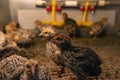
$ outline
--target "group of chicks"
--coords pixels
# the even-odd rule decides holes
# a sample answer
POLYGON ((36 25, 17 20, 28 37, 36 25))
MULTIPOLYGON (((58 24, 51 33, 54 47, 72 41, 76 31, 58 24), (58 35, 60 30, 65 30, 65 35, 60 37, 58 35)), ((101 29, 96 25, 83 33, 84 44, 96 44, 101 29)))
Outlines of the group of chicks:
MULTIPOLYGON (((90 48, 86 47, 78 46, 73 45, 70 37, 74 37, 75 36, 79 37, 81 35, 78 35, 79 31, 77 28, 78 27, 72 28, 72 26, 77 26, 75 22, 71 19, 69 19, 67 14, 65 14, 64 12, 63 17, 65 21, 65 29, 68 34, 57 33, 56 29, 51 25, 46 25, 42 24, 39 20, 35 21, 35 23, 37 27, 34 31, 31 31, 20 28, 20 25, 17 25, 13 22, 9 23, 5 28, 6 30, 6 34, 5 34, 2 32, 0 32, 0 80, 51 80, 51 78, 48 71, 46 67, 41 64, 36 60, 27 57, 29 56, 25 55, 27 54, 27 51, 19 46, 21 44, 25 44, 30 43, 32 42, 32 38, 36 36, 36 35, 40 37, 39 38, 48 40, 47 41, 46 44, 46 56, 58 66, 62 69, 58 72, 58 77, 62 77, 60 76, 65 72, 65 68, 69 69, 71 72, 77 76, 76 80, 89 80, 90 75, 91 76, 94 76, 97 80, 97 76, 99 76, 100 75, 102 71, 100 65, 102 64, 100 59, 98 55, 90 48), (69 31, 68 28, 72 30, 69 31), (72 22, 73 24, 73 25, 71 24, 72 22)), ((93 34, 93 32, 90 33, 93 34)))
POLYGON ((32 39, 34 36, 33 32, 31 31, 33 30, 22 29, 19 24, 17 24, 14 22, 10 22, 9 24, 5 26, 6 35, 8 40, 10 41, 14 41, 16 44, 20 46, 21 45, 28 44, 32 43, 32 39))
POLYGON ((19 29, 19 25, 15 24, 14 22, 10 22, 9 24, 5 26, 6 33, 2 33, 4 32, 0 31, 0 80, 51 80, 51 78, 46 67, 36 60, 34 59, 29 58, 27 50, 24 48, 20 46, 22 45, 27 45, 27 44, 32 42, 32 39, 35 35, 34 36, 32 31, 31 31, 20 28, 19 29))
MULTIPOLYGON (((77 22, 73 19, 69 17, 67 13, 63 13, 62 15, 64 22, 64 29, 67 35, 72 38, 78 38, 82 36, 81 33, 81 29, 82 28, 78 27, 77 22)), ((98 21, 93 23, 89 29, 89 34, 88 35, 92 36, 95 40, 96 38, 105 36, 106 32, 105 30, 105 26, 108 20, 106 17, 103 17, 102 19, 98 21)), ((82 24, 81 27, 83 26, 82 24)))
POLYGON ((61 70, 58 72, 58 76, 61 77, 61 75, 66 71, 64 71, 66 67, 68 69, 77 76, 77 80, 89 80, 89 76, 95 76, 96 78, 100 75, 102 71, 100 67, 101 63, 101 61, 97 54, 90 48, 86 47, 78 46, 73 45, 70 37, 67 36, 61 33, 60 35, 60 33, 56 33, 56 30, 51 26, 46 27, 42 28, 42 30, 40 34, 39 33, 40 38, 45 39, 47 39, 46 48, 46 56, 51 60, 58 66, 60 66, 61 70))

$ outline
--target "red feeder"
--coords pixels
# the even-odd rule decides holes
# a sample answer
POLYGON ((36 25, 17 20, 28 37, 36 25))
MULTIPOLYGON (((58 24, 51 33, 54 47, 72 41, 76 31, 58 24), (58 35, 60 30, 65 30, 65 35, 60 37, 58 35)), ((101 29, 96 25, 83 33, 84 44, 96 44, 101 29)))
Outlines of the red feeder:
POLYGON ((89 6, 89 10, 93 15, 95 8, 93 6, 89 6))
POLYGON ((89 6, 89 9, 90 11, 94 11, 95 10, 93 6, 89 6))
POLYGON ((85 11, 85 7, 83 6, 81 6, 80 9, 80 11, 85 11))
POLYGON ((50 12, 52 11, 52 7, 51 6, 47 6, 46 9, 49 13, 50 12))
POLYGON ((57 6, 56 9, 56 11, 60 13, 62 11, 61 7, 57 6))

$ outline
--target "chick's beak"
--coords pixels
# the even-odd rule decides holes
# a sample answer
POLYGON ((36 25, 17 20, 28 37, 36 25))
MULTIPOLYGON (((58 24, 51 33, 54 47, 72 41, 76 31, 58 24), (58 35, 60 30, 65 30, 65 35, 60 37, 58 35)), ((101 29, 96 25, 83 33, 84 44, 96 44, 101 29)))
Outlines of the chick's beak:
POLYGON ((39 35, 39 37, 41 37, 42 39, 43 36, 41 32, 39 35))
POLYGON ((41 32, 39 35, 40 36, 42 36, 41 32))
POLYGON ((35 73, 35 67, 32 67, 31 70, 33 77, 35 73))

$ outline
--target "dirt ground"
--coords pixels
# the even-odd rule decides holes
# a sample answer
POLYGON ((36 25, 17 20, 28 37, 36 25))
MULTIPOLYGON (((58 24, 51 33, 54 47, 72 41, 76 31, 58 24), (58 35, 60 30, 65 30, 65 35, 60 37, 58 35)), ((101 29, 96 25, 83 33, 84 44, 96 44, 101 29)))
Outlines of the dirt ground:
MULTIPOLYGON (((102 69, 102 73, 98 78, 98 80, 120 80, 120 36, 116 37, 106 37, 95 40, 94 40, 91 38, 83 38, 71 40, 73 41, 73 44, 78 45, 89 47, 93 49, 100 57, 102 61, 102 66, 101 64, 102 69)), ((28 48, 29 54, 32 57, 38 60, 39 60, 39 62, 43 64, 49 69, 49 73, 51 74, 52 78, 52 80, 69 80, 73 77, 75 76, 68 70, 66 70, 64 74, 63 73, 62 77, 57 77, 57 72, 59 71, 59 67, 54 64, 54 63, 49 60, 48 59, 45 54, 45 45, 46 41, 43 41, 39 39, 35 39, 35 42, 32 47, 28 48)), ((91 80, 95 80, 93 77, 91 80)))

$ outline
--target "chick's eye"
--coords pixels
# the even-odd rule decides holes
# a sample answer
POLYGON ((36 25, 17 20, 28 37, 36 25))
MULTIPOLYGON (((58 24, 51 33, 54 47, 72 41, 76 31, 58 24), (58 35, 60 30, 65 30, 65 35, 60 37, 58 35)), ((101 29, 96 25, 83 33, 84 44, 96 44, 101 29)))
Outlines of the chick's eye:
POLYGON ((59 38, 57 38, 58 41, 59 39, 59 41, 63 39, 59 38))
POLYGON ((51 34, 49 32, 45 32, 45 34, 51 34))
POLYGON ((29 64, 28 66, 27 64, 27 68, 30 68, 29 64))
POLYGON ((48 32, 45 32, 46 35, 48 32))

